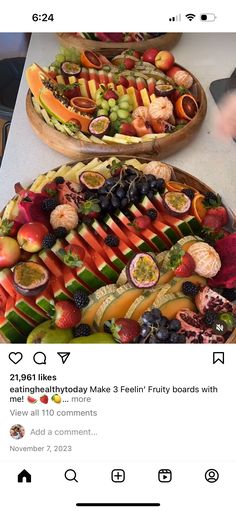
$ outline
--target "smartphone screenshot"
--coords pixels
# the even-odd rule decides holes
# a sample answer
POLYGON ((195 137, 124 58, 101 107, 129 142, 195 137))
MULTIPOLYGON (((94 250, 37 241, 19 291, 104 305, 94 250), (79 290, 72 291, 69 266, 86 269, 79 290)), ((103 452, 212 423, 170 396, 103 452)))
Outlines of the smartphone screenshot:
POLYGON ((1 397, 0 450, 1 509, 25 511, 127 510, 194 511, 236 511, 235 488, 236 459, 235 438, 236 290, 236 56, 235 7, 228 9, 212 4, 161 6, 150 0, 146 5, 100 3, 60 5, 3 5, 0 23, 0 370, 1 397))

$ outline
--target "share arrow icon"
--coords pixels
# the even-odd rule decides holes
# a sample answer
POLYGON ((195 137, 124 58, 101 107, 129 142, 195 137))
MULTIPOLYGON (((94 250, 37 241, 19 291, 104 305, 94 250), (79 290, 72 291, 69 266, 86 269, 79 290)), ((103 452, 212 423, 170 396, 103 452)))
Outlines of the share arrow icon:
POLYGON ((61 359, 62 361, 63 366, 65 364, 67 360, 70 355, 70 352, 57 352, 57 353, 61 359))

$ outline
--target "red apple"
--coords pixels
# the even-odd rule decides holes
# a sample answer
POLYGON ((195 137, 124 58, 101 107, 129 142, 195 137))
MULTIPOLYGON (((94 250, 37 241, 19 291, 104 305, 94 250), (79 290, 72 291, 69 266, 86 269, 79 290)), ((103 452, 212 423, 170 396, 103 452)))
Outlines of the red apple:
POLYGON ((0 268, 12 267, 13 266, 19 261, 20 257, 20 248, 16 240, 15 239, 8 236, 3 236, 1 237, 0 238, 0 268))
POLYGON ((17 236, 17 240, 21 248, 28 252, 33 253, 38 252, 42 247, 42 243, 44 238, 48 233, 47 227, 43 224, 39 222, 31 222, 23 225, 19 230, 17 236))
POLYGON ((157 55, 159 52, 159 50, 155 48, 151 48, 146 50, 145 51, 142 58, 144 62, 148 62, 154 65, 155 65, 155 59, 157 55))
POLYGON ((174 62, 174 57, 169 51, 165 51, 163 50, 158 53, 155 59, 155 66, 159 69, 163 71, 167 71, 173 66, 174 62))
POLYGON ((167 74, 167 76, 174 80, 174 77, 177 72, 183 70, 180 67, 175 65, 176 66, 173 66, 168 70, 166 74, 167 74))

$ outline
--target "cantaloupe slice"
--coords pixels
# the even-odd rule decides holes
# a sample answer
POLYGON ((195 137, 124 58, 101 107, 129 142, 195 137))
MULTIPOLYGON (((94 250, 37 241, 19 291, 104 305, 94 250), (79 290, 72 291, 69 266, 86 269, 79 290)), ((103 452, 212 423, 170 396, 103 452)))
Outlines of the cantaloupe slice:
POLYGON ((187 308, 193 311, 196 311, 196 307, 192 300, 188 297, 181 293, 177 293, 175 294, 167 294, 159 298, 159 297, 154 301, 153 306, 159 308, 164 316, 165 316, 169 319, 174 319, 179 311, 187 308))
POLYGON ((123 286, 119 287, 113 295, 109 295, 107 299, 101 305, 96 314, 94 322, 95 327, 102 331, 104 323, 108 320, 120 318, 125 317, 126 313, 130 306, 136 298, 142 294, 143 290, 134 287, 130 284, 126 284, 123 286))
POLYGON ((97 311, 101 305, 106 299, 109 295, 115 293, 116 289, 117 289, 115 284, 111 284, 111 285, 104 286, 97 290, 91 295, 90 296, 90 301, 88 306, 82 310, 82 315, 81 322, 89 325, 92 326, 93 324, 94 319, 96 315, 97 311))
POLYGON ((196 274, 193 274, 192 276, 184 278, 176 277, 173 278, 169 283, 170 286, 169 291, 171 293, 176 293, 181 292, 183 283, 187 281, 198 285, 205 286, 206 284, 206 279, 196 274))
POLYGON ((161 288, 157 287, 150 290, 147 290, 133 302, 127 312, 125 317, 128 318, 138 321, 140 318, 152 305, 157 296, 158 292, 161 288))

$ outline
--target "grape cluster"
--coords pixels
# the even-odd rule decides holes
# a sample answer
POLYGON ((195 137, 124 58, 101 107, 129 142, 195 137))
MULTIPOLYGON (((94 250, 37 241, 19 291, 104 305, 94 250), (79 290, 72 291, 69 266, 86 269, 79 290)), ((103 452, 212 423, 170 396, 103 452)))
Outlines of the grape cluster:
POLYGON ((111 122, 115 122, 117 120, 128 122, 132 121, 131 113, 133 109, 132 102, 128 94, 122 96, 116 99, 115 98, 111 98, 107 100, 103 98, 103 91, 98 89, 96 96, 96 103, 98 107, 97 116, 103 115, 108 116, 111 122))
POLYGON ((157 192, 163 193, 165 188, 165 182, 162 178, 157 178, 153 175, 146 175, 129 165, 127 168, 123 168, 118 175, 114 175, 105 180, 104 186, 97 191, 100 205, 103 212, 111 212, 119 209, 124 212, 130 204, 138 204, 146 195, 151 201, 157 192))
POLYGON ((54 69, 59 71, 62 63, 67 61, 72 62, 78 64, 80 64, 80 55, 78 51, 74 48, 67 48, 61 47, 60 49, 60 53, 56 54, 55 60, 51 65, 50 67, 54 68, 54 69))
POLYGON ((157 308, 153 308, 152 310, 144 313, 142 317, 142 322, 141 326, 140 335, 137 341, 139 343, 151 344, 166 343, 186 343, 185 334, 179 332, 181 328, 180 320, 174 319, 170 320, 161 314, 161 310, 157 308))

